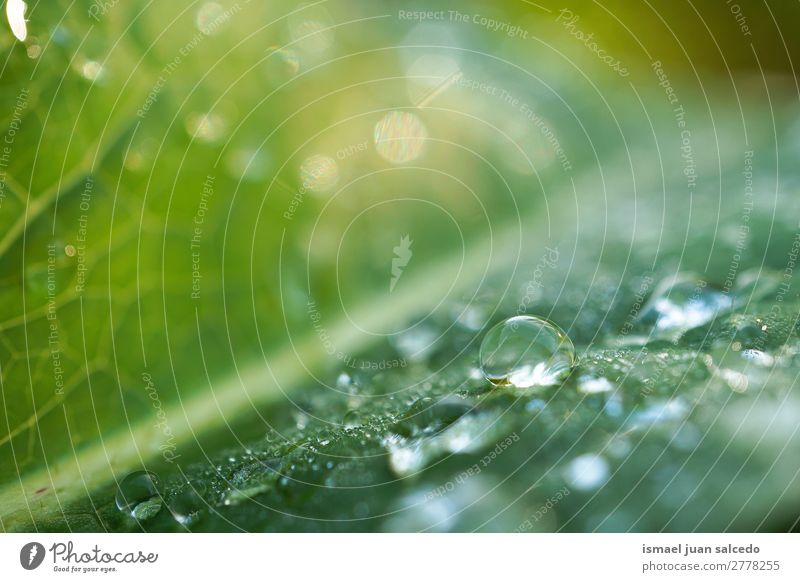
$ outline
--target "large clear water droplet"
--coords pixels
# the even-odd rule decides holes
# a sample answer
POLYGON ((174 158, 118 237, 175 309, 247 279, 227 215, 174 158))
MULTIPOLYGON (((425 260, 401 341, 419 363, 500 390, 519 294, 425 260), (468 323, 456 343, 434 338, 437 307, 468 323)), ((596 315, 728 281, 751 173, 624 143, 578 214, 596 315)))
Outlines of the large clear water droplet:
POLYGON ((527 388, 535 386, 548 386, 560 383, 569 373, 575 362, 575 350, 571 341, 565 333, 555 325, 545 320, 530 316, 516 316, 499 323, 488 332, 480 346, 480 359, 481 369, 487 380, 498 385, 511 385, 518 388, 527 388))
POLYGON ((706 281, 691 275, 682 275, 662 282, 655 290, 652 296, 643 308, 639 319, 642 324, 652 326, 654 335, 659 336, 682 332, 708 323, 718 315, 730 311, 733 306, 732 297, 709 285, 706 281))
POLYGON ((119 484, 115 500, 119 510, 128 513, 137 520, 145 520, 154 517, 160 510, 163 503, 158 490, 159 482, 157 475, 147 471, 137 471, 127 475, 119 484))

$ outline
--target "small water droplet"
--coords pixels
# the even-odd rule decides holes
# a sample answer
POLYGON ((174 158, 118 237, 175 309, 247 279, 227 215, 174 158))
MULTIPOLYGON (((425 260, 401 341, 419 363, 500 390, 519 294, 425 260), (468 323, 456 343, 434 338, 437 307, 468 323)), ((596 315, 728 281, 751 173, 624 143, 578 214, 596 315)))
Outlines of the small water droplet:
POLYGON ((601 486, 608 480, 610 473, 610 468, 608 463, 602 456, 595 454, 586 454, 573 459, 567 466, 564 471, 564 478, 570 487, 583 491, 589 491, 594 490, 601 486))
POLYGON ((30 59, 34 59, 38 58, 41 54, 42 50, 40 45, 34 42, 30 44, 26 47, 26 54, 30 59))
POLYGON ((296 428, 300 430, 305 429, 309 421, 309 417, 306 413, 301 411, 296 410, 292 412, 293 417, 294 417, 296 428))
POLYGON ((186 132, 193 138, 206 143, 214 143, 222 138, 226 130, 225 123, 219 115, 212 113, 192 113, 187 117, 186 124, 186 132))
POLYGON ((76 253, 76 249, 73 245, 69 244, 65 246, 64 251, 66 256, 70 257, 74 257, 76 253))
POLYGON ((383 158, 392 163, 399 164, 414 160, 421 155, 428 135, 427 130, 421 120, 415 115, 409 112, 401 111, 393 111, 384 116, 376 125, 374 131, 374 141, 376 150, 383 158))
POLYGON ((160 510, 162 506, 162 500, 158 490, 159 482, 158 478, 154 473, 146 471, 137 471, 127 475, 119 484, 115 500, 119 510, 128 513, 137 520, 146 520, 155 516, 160 510))
POLYGON ((615 458, 622 459, 626 458, 630 453, 632 449, 632 445, 629 439, 625 435, 617 434, 608 441, 605 448, 609 455, 615 458))
POLYGON ((575 362, 575 350, 571 341, 562 330, 553 324, 540 318, 529 316, 516 316, 499 323, 488 332, 482 342, 480 349, 480 358, 481 368, 487 380, 497 385, 509 385, 519 388, 527 388, 535 386, 548 386, 558 384, 569 374, 575 362))
POLYGON ((670 335, 688 330, 706 324, 720 314, 730 311, 734 305, 730 296, 711 286, 705 280, 689 275, 681 275, 664 281, 655 290, 653 295, 643 307, 639 320, 644 325, 652 326, 655 335, 670 335))
POLYGON ((336 382, 336 388, 341 391, 350 392, 353 385, 352 379, 350 375, 345 372, 343 372, 338 375, 336 382))
POLYGON ((94 60, 88 59, 81 62, 78 69, 81 75, 84 78, 89 81, 96 82, 102 81, 105 74, 105 70, 102 64, 94 60))

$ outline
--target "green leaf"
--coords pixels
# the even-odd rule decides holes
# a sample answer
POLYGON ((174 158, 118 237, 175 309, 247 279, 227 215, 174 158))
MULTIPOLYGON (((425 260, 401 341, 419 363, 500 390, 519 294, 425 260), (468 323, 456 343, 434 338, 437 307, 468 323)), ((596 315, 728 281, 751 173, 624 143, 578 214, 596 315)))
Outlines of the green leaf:
MULTIPOLYGON (((775 129, 791 114, 761 106, 780 84, 756 84, 750 96, 732 96, 727 83, 674 82, 689 117, 700 186, 689 192, 675 113, 646 66, 640 84, 591 67, 566 70, 555 52, 530 57, 474 30, 463 32, 470 47, 435 49, 436 31, 411 42, 388 8, 365 2, 328 11, 284 2, 110 4, 97 14, 89 4, 38 3, 28 14, 29 37, 24 44, 1 32, 0 119, 8 147, 0 165, 0 389, 0 522, 5 530, 439 530, 515 530, 559 494, 576 456, 602 454, 613 473, 597 497, 574 489, 533 529, 771 529, 797 500, 783 490, 795 478, 779 461, 798 451, 785 412, 796 409, 796 293, 770 328, 770 349, 783 352, 774 375, 744 394, 732 393, 711 345, 735 335, 730 321, 692 330, 650 354, 617 343, 643 277, 695 271, 723 283, 736 245, 708 230, 739 224, 743 146, 756 150, 759 172, 774 176, 775 129), (546 269, 547 286, 526 308, 561 324, 579 348, 579 366, 564 386, 539 394, 493 389, 474 371, 483 327, 515 313, 548 248, 558 248, 559 265, 546 269), (496 102, 462 83, 436 90, 418 107, 409 91, 408 63, 430 54, 455 57, 465 77, 509 90, 519 101, 496 102), (164 510, 139 522, 115 509, 116 485, 127 473, 145 468, 162 475, 164 510), (469 405, 469 414, 434 412, 424 440, 395 430, 421 400, 455 396, 469 405), (625 416, 605 414, 609 396, 580 393, 580 376, 599 373, 613 367, 625 416), (628 413, 645 418, 676 398, 692 412, 648 431, 631 425, 628 413), (423 154, 415 159, 416 138, 402 148, 375 142, 375 133, 398 131, 426 131, 423 154), (432 522, 429 512, 404 511, 420 499, 465 510, 432 522), (315 55, 325 35, 297 35, 298 25, 311 21, 327 26, 336 43, 315 55), (479 326, 465 329, 453 314, 470 301, 484 311, 479 326), (415 357, 413 330, 438 337, 435 348, 415 357), (701 443, 681 450, 679 428, 701 430, 701 443), (397 468, 404 454, 420 464, 412 476, 397 468), (181 502, 197 505, 191 519, 174 519, 181 502), (641 387, 670 361, 644 400, 641 387), (627 459, 613 459, 612 446, 633 448, 627 459), (766 397, 785 403, 773 416, 766 397), (491 502, 471 507, 491 491, 491 502), (342 371, 351 377, 335 390, 342 371)), ((795 200, 765 198, 750 226, 756 232, 739 267, 784 269, 795 200)), ((775 292, 738 309, 741 315, 767 318, 775 292)))

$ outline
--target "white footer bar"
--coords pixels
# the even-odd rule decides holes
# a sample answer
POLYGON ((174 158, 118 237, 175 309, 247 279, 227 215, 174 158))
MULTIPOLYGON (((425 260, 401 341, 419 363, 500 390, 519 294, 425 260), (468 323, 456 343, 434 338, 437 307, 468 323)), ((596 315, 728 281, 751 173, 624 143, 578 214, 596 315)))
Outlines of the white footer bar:
POLYGON ((800 580, 800 536, 787 534, 379 534, 1 534, 0 539, 0 580, 96 579, 120 581, 164 580, 166 576, 202 576, 202 580, 257 575, 267 580, 383 581, 474 580, 546 579, 629 580, 800 580))

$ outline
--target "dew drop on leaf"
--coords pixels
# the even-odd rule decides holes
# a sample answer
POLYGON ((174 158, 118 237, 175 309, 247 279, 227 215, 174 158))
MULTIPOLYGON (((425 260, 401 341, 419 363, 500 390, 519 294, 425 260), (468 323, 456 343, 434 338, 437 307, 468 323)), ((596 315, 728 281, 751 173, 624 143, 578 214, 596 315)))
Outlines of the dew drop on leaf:
POLYGON ((564 332, 552 323, 533 316, 516 316, 499 323, 487 333, 480 347, 480 365, 485 378, 496 385, 509 385, 519 388, 527 388, 535 386, 548 386, 557 384, 567 376, 575 363, 575 350, 571 341, 564 332))
POLYGON ((162 506, 162 500, 158 490, 159 479, 154 473, 146 471, 137 471, 127 475, 119 484, 115 500, 118 509, 129 514, 138 520, 144 520, 154 517, 160 510, 162 506))

